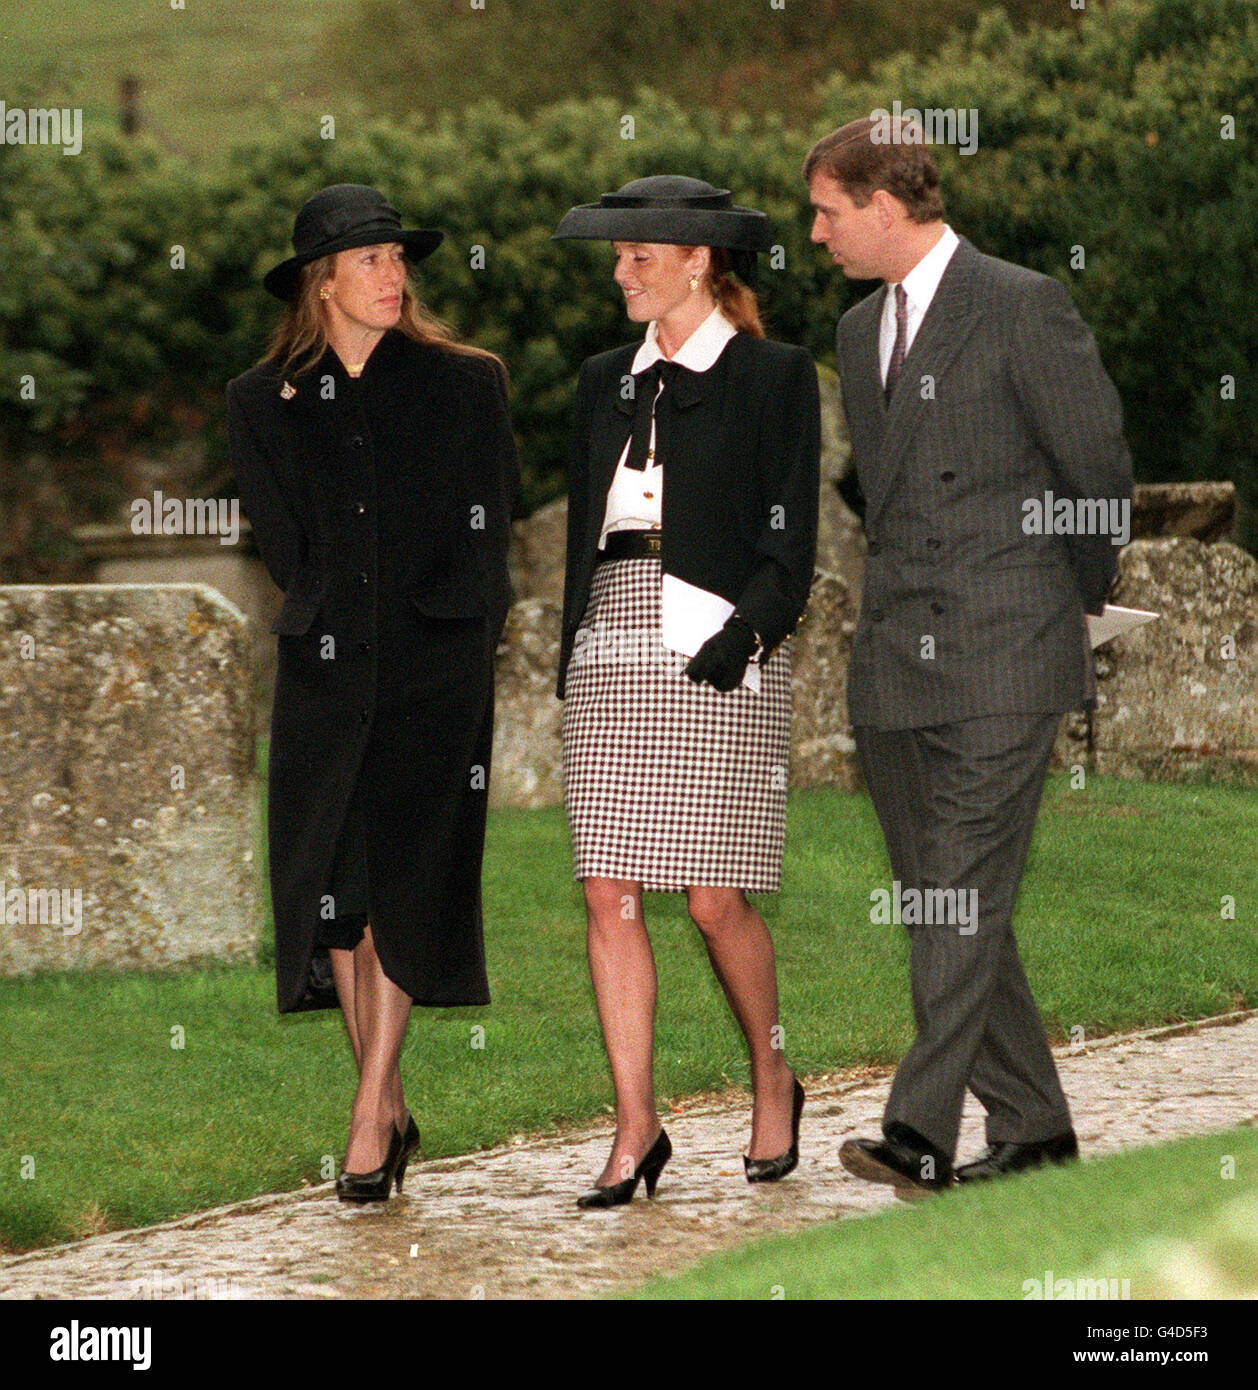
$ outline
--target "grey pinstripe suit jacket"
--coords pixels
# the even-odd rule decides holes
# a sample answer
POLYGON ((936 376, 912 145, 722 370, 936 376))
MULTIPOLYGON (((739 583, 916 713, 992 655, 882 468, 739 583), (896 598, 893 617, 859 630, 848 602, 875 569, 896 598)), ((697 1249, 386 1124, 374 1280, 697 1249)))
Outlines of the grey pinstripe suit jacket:
POLYGON ((1026 534, 1027 499, 1099 497, 1130 500, 1132 477, 1118 396, 1100 361, 1094 340, 1063 286, 1051 277, 984 255, 962 237, 912 343, 889 406, 884 401, 877 349, 884 285, 848 311, 837 326, 838 365, 855 466, 866 498, 867 565, 848 678, 851 723, 884 729, 923 727, 991 714, 1065 711, 1081 707, 1096 688, 1083 612, 1100 612, 1115 572, 1117 549, 1110 535, 1026 534))

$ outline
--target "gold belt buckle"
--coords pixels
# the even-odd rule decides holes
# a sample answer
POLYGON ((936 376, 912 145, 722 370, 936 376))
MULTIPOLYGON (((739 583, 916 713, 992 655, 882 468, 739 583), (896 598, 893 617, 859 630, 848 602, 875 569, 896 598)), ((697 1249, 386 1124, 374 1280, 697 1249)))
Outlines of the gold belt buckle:
POLYGON ((648 531, 645 538, 648 549, 652 555, 660 555, 662 547, 662 537, 658 532, 652 531, 648 531))

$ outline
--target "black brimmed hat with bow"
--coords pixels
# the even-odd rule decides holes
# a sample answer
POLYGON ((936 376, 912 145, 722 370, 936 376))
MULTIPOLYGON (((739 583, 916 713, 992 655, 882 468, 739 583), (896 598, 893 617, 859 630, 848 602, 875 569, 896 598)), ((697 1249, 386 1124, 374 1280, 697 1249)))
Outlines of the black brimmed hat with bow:
POLYGON ((769 250, 772 245, 771 225, 765 213, 733 204, 731 192, 698 179, 677 175, 656 175, 630 181, 614 193, 604 193, 597 203, 575 206, 565 214, 551 239, 585 239, 721 247, 729 249, 735 271, 745 283, 754 284, 755 253, 769 250))

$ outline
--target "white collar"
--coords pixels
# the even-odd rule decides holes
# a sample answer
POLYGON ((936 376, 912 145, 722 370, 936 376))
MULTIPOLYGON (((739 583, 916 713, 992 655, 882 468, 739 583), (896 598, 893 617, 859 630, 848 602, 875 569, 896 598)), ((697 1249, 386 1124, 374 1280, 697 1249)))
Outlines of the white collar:
MULTIPOLYGON (((959 237, 949 225, 945 224, 943 233, 939 240, 917 263, 902 280, 908 302, 914 307, 924 311, 932 301, 949 261, 959 242, 959 237)), ((894 298, 889 294, 886 299, 894 298)))
MULTIPOLYGON (((686 340, 670 360, 693 371, 706 371, 717 361, 726 344, 738 331, 717 306, 686 340)), ((653 320, 649 323, 645 337, 632 362, 631 371, 636 374, 647 369, 664 356, 657 343, 657 322, 653 320)))

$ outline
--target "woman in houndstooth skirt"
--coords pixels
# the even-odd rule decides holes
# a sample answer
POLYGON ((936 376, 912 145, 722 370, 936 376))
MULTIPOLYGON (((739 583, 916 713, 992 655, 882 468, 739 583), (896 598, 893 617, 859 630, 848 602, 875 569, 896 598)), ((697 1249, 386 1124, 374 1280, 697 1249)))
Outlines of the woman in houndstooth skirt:
POLYGON ((806 606, 815 555, 819 475, 819 400, 815 367, 806 351, 765 339, 752 289, 756 253, 772 244, 765 215, 732 205, 729 192, 695 179, 657 175, 568 212, 555 236, 610 240, 629 319, 648 325, 644 340, 588 359, 580 371, 572 434, 563 634, 557 692, 563 700, 564 778, 576 876, 585 892, 590 970, 616 1095, 618 1129, 603 1173, 578 1203, 595 1208, 629 1201, 641 1177, 650 1196, 671 1148, 656 1114, 652 1062, 656 974, 642 909, 642 891, 682 891, 748 1045, 755 1098, 747 1180, 776 1181, 796 1166, 803 1090, 784 1059, 772 938, 745 893, 778 890, 783 852, 791 709, 789 637, 806 606))

